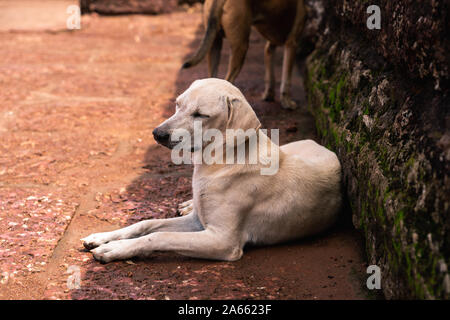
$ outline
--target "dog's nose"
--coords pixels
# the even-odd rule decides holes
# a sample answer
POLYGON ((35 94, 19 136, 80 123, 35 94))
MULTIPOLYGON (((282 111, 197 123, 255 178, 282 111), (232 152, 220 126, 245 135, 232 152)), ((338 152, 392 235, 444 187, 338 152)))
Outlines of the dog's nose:
POLYGON ((170 137, 170 134, 165 131, 158 128, 155 128, 153 131, 153 135, 155 140, 161 143, 168 142, 170 137))

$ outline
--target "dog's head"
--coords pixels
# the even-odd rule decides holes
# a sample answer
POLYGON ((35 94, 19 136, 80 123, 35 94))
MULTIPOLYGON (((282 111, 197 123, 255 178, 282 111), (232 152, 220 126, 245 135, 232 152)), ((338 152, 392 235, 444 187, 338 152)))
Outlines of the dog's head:
MULTIPOLYGON (((153 132, 154 137, 157 142, 171 149, 181 141, 176 133, 178 129, 189 133, 191 138, 191 146, 194 146, 194 127, 200 124, 203 132, 205 132, 209 129, 214 129, 220 131, 225 137, 226 129, 240 129, 244 130, 253 129, 259 129, 260 123, 253 110, 241 92, 228 81, 214 78, 196 80, 189 88, 176 99, 176 111, 174 115, 155 128, 153 132)), ((207 143, 203 142, 208 139, 201 139, 204 147, 207 143)))

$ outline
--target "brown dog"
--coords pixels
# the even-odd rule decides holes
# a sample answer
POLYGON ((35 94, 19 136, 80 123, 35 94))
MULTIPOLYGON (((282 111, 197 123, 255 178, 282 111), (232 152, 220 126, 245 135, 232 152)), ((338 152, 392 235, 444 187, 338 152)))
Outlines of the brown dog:
POLYGON ((244 62, 249 43, 249 38, 252 24, 268 40, 265 49, 265 91, 263 95, 263 100, 273 100, 275 91, 274 60, 274 53, 277 46, 284 45, 284 55, 281 86, 281 103, 283 108, 296 109, 296 103, 291 99, 290 94, 291 77, 293 68, 297 41, 304 27, 306 11, 303 0, 206 0, 203 8, 204 12, 204 20, 206 27, 206 32, 200 46, 195 55, 183 64, 183 68, 188 68, 197 64, 208 54, 209 77, 216 77, 219 63, 223 37, 228 38, 231 48, 231 53, 226 80, 233 82, 239 73, 244 62))

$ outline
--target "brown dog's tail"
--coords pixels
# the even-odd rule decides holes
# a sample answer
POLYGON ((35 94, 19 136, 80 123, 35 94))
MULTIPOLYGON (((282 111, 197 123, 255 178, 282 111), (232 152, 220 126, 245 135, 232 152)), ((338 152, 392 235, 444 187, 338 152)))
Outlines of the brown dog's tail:
POLYGON ((182 68, 188 68, 196 65, 204 58, 207 53, 211 48, 217 35, 220 30, 220 19, 222 10, 225 0, 212 0, 211 6, 208 14, 206 30, 205 34, 199 47, 194 55, 185 62, 182 66, 182 68))

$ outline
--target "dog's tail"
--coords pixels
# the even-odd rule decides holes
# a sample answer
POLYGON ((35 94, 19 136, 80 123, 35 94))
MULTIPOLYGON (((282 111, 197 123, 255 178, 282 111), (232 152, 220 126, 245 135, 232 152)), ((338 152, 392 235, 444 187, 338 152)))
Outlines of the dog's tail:
POLYGON ((196 65, 202 60, 213 45, 215 39, 217 35, 220 30, 220 19, 222 12, 223 6, 226 0, 212 0, 209 12, 208 11, 206 31, 201 43, 195 54, 185 62, 182 66, 182 68, 188 68, 196 65))

